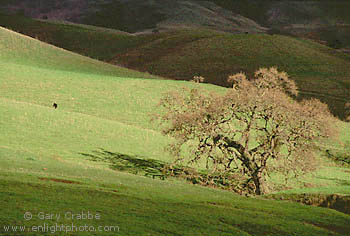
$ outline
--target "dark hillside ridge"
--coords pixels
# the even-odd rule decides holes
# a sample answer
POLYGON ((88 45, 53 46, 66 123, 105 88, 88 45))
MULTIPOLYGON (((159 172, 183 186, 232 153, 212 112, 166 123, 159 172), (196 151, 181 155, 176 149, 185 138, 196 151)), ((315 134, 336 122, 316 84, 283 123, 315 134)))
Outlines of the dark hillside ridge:
POLYGON ((143 24, 154 22, 153 25, 167 19, 173 18, 182 19, 184 24, 187 18, 197 22, 196 17, 200 14, 204 19, 212 11, 212 20, 216 14, 220 14, 222 18, 229 20, 230 16, 226 14, 231 11, 231 17, 238 14, 252 20, 265 27, 281 26, 285 26, 293 24, 324 24, 328 25, 341 24, 350 24, 350 16, 348 12, 350 8, 350 2, 346 0, 245 0, 208 0, 204 1, 200 0, 164 0, 160 1, 144 0, 58 0, 2 0, 2 8, 12 13, 23 14, 29 17, 38 18, 48 17, 50 19, 56 19, 84 23, 84 18, 89 18, 92 22, 95 15, 97 17, 105 16, 104 22, 109 23, 119 21, 123 21, 129 25, 136 24, 140 24, 142 19, 147 21, 143 24))
POLYGON ((294 24, 324 24, 328 25, 341 24, 350 24, 350 16, 348 13, 350 9, 350 2, 347 0, 271 0, 236 0, 232 1, 222 0, 206 0, 216 4, 226 9, 234 12, 253 20, 259 24, 266 27, 283 26, 294 24))
POLYGON ((350 45, 350 1, 346 0, 225 0, 164 0, 160 1, 148 0, 2 0, 1 8, 8 13, 43 19, 66 21, 116 29, 128 32, 152 31, 157 32, 177 28, 202 28, 235 33, 252 33, 268 31, 272 33, 291 35, 312 39, 334 48, 344 49, 349 52, 350 45))
POLYGON ((13 1, 9 1, 1 7, 9 13, 21 15, 34 18, 62 20, 116 29, 131 32, 142 31, 148 29, 165 29, 183 27, 190 28, 202 27, 221 31, 234 32, 244 32, 248 31, 255 32, 264 32, 266 29, 257 24, 253 21, 238 14, 220 7, 212 2, 206 1, 164 0, 160 1, 144 0, 98 0, 94 1, 84 0, 18 0, 13 1))
POLYGON ((350 1, 346 0, 261 0, 237 0, 233 1, 221 0, 208 0, 226 9, 255 21, 255 22, 264 27, 270 28, 274 32, 285 34, 291 34, 300 37, 309 38, 318 41, 335 48, 350 48, 350 1))

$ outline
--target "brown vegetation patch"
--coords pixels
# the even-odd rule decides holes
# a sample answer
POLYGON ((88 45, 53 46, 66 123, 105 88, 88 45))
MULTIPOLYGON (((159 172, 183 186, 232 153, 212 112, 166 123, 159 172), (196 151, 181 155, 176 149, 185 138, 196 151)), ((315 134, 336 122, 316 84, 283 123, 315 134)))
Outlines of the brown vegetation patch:
POLYGON ((69 184, 81 184, 80 182, 68 180, 63 179, 49 178, 39 177, 40 180, 48 181, 52 181, 57 182, 69 184))
POLYGON ((298 202, 303 204, 308 205, 333 209, 346 214, 350 214, 350 197, 349 195, 345 196, 336 194, 309 194, 303 193, 305 194, 286 194, 288 195, 281 194, 271 195, 266 198, 270 198, 280 200, 289 200, 294 202, 298 202))
POLYGON ((212 202, 206 202, 207 205, 215 206, 222 207, 235 207, 231 205, 232 204, 226 203, 212 202))
POLYGON ((304 223, 310 225, 323 229, 336 233, 341 233, 345 235, 347 233, 348 233, 347 229, 344 227, 328 225, 323 225, 315 223, 307 222, 304 223))
POLYGON ((304 187, 307 188, 311 188, 316 187, 316 185, 312 183, 304 183, 304 187))

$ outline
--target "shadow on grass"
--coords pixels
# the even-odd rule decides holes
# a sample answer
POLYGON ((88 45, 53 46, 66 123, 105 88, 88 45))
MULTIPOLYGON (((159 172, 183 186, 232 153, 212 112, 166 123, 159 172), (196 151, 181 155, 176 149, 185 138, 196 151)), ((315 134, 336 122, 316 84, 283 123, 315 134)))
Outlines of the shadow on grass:
POLYGON ((349 141, 345 143, 345 146, 343 150, 342 151, 336 150, 331 150, 327 149, 324 153, 326 157, 332 160, 336 163, 342 166, 346 167, 350 167, 350 143, 349 141))
POLYGON ((174 163, 168 163, 153 159, 148 159, 141 157, 111 152, 103 149, 99 149, 90 153, 78 153, 88 158, 92 161, 108 163, 111 169, 121 171, 128 172, 134 174, 148 176, 146 177, 158 178, 162 180, 169 177, 181 178, 193 184, 197 184, 205 186, 224 189, 236 192, 240 194, 243 194, 242 190, 235 188, 237 180, 236 180, 234 175, 225 176, 220 173, 209 173, 205 171, 199 171, 193 168, 186 166, 178 165, 174 163))
POLYGON ((167 177, 164 171, 167 163, 158 160, 152 159, 146 159, 141 157, 128 155, 120 153, 116 153, 104 150, 105 149, 101 149, 88 153, 79 153, 85 157, 89 157, 91 161, 102 162, 109 163, 111 169, 115 170, 124 171, 135 174, 139 174, 150 177, 155 178, 159 178, 163 180, 167 177))

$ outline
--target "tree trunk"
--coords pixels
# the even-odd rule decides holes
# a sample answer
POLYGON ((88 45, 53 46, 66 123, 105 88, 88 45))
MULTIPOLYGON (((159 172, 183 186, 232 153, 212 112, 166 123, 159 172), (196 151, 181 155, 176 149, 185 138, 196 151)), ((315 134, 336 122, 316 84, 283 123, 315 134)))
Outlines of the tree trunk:
POLYGON ((262 175, 262 172, 258 171, 260 172, 258 172, 252 176, 255 187, 255 194, 258 195, 262 195, 266 193, 266 187, 265 182, 262 175))

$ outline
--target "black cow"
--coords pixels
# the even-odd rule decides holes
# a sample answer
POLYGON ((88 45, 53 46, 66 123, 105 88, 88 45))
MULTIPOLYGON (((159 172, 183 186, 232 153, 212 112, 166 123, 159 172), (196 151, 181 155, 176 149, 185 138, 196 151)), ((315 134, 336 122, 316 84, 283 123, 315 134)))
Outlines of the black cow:
POLYGON ((53 103, 53 106, 56 110, 58 106, 56 103, 53 103))

